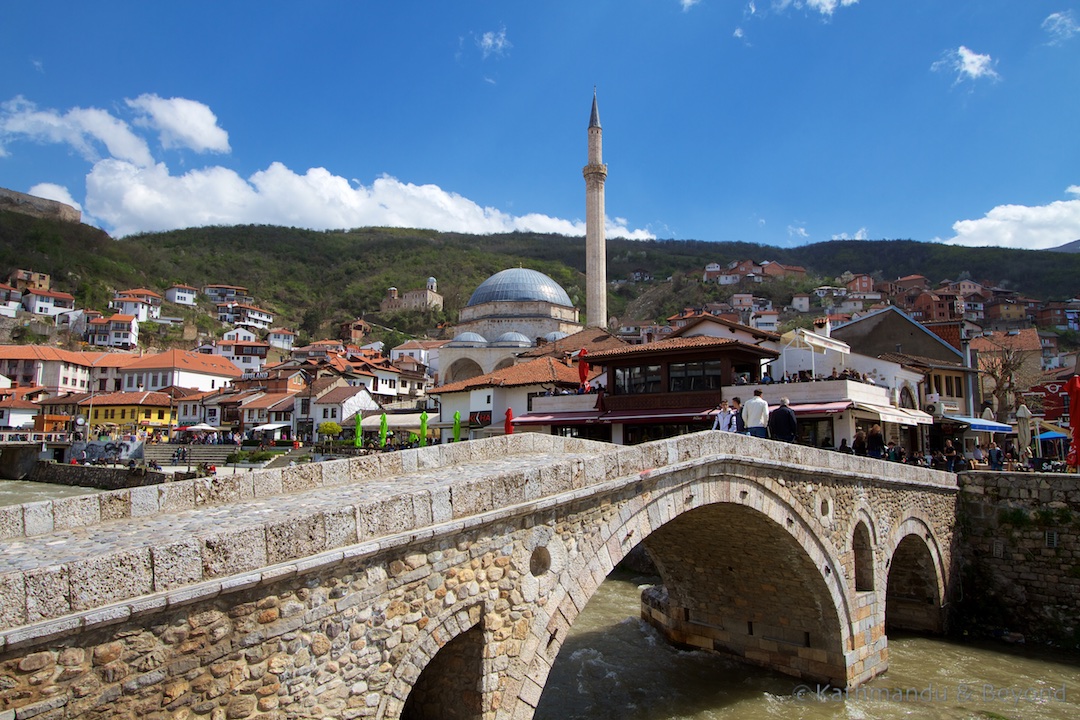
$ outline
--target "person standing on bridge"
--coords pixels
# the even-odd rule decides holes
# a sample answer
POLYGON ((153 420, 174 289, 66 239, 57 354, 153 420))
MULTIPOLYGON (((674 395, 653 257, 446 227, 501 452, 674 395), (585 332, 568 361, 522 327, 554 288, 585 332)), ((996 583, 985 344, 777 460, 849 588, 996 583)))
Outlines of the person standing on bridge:
POLYGON ((740 397, 736 396, 731 399, 731 417, 728 430, 740 434, 746 434, 746 429, 742 414, 742 403, 740 397))
POLYGON ((779 407, 768 415, 768 426, 769 434, 773 439, 791 443, 795 442, 797 435, 797 421, 794 411, 790 408, 788 397, 781 397, 779 407))
POLYGON ((769 415, 768 404, 763 398, 761 389, 755 389, 753 398, 747 401, 742 409, 742 416, 747 432, 752 436, 762 438, 768 438, 768 423, 769 415))
POLYGON ((731 410, 729 409, 727 400, 721 400, 717 409, 717 413, 712 428, 714 430, 725 431, 733 431, 731 426, 733 417, 731 410))

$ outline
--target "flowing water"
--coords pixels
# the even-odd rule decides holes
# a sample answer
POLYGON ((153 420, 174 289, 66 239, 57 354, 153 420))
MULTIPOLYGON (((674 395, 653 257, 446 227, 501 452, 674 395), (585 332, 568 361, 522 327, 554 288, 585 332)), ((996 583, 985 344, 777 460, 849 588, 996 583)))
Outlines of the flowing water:
POLYGON ((14 505, 58 498, 90 494, 102 492, 98 489, 76 486, 68 486, 26 481, 0 480, 0 506, 14 505))
POLYGON ((537 720, 612 719, 764 720, 768 719, 823 720, 829 719, 890 720, 902 718, 1007 720, 1080 719, 1080 658, 1041 648, 991 644, 963 644, 934 638, 889 636, 890 671, 846 697, 839 693, 711 653, 675 649, 639 618, 640 584, 656 581, 617 570, 601 587, 576 621, 551 671, 536 716, 537 720))

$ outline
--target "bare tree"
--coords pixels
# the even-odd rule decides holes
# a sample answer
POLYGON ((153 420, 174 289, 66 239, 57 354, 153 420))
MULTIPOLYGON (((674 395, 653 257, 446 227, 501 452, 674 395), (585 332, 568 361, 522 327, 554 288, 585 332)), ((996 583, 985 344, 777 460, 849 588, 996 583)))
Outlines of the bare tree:
POLYGON ((1031 346, 1031 339, 1025 331, 1014 335, 996 333, 992 336, 985 336, 972 343, 972 347, 977 353, 977 367, 980 373, 980 386, 984 397, 990 396, 994 398, 994 406, 999 418, 1004 419, 1011 410, 1018 406, 1022 393, 1041 382, 1041 350, 1036 332, 1032 330, 1035 340, 1034 347, 1031 346))

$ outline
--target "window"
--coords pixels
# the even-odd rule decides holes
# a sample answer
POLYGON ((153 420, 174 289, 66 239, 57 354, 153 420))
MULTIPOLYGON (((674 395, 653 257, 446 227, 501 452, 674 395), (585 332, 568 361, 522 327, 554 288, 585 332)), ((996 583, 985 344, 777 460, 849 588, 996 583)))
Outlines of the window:
POLYGON ((700 361, 685 363, 674 363, 669 366, 669 392, 680 392, 710 390, 719 390, 721 386, 721 361, 700 361))
POLYGON ((323 408, 322 411, 322 415, 323 419, 325 419, 329 418, 329 408, 323 408))
POLYGON ((150 419, 151 417, 151 410, 149 409, 145 409, 143 415, 144 419, 150 419))
POLYGON ((337 417, 337 408, 335 407, 331 409, 331 416, 330 414, 331 419, 336 419, 337 417))
POLYGON ((660 392, 660 365, 646 365, 644 366, 623 367, 615 368, 615 379, 614 394, 643 394, 660 392))
POLYGON ((125 419, 126 413, 126 408, 122 408, 120 411, 120 419, 125 419))
POLYGON ((165 414, 164 410, 159 409, 158 414, 158 418, 159 420, 163 420, 165 416, 165 414))

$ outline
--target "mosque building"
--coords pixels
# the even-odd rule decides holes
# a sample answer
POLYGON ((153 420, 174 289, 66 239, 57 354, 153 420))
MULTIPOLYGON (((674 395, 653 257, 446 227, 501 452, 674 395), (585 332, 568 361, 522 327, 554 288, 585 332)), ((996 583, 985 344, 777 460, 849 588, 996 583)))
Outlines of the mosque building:
MULTIPOLYGON (((478 286, 461 312, 451 341, 440 349, 440 366, 444 369, 439 382, 445 384, 465 380, 513 365, 519 354, 531 348, 566 337, 583 329, 578 312, 564 289, 550 277, 535 270, 520 267, 507 269, 494 274, 478 286)), ((602 139, 596 95, 594 90, 588 133, 588 163, 583 170, 586 186, 586 309, 589 326, 606 327, 606 255, 604 229, 604 183, 608 169, 602 162, 602 139)))

